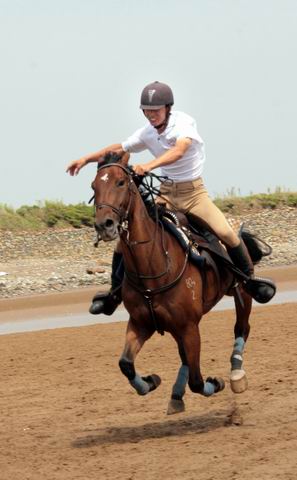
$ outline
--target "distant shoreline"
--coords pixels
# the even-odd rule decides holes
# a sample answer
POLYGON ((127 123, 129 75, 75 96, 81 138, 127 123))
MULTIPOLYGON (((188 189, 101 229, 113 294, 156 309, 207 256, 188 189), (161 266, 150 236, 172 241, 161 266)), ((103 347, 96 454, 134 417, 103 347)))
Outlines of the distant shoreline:
MULTIPOLYGON (((0 299, 0 322, 6 322, 15 320, 20 317, 25 318, 47 317, 73 313, 77 314, 88 311, 89 304, 94 294, 99 290, 98 286, 86 287, 69 291, 21 296, 13 298, 0 299)), ((272 278, 277 284, 278 291, 293 290, 297 290, 297 264, 294 265, 259 269, 260 275, 272 278)), ((108 287, 101 288, 102 292, 108 287)))

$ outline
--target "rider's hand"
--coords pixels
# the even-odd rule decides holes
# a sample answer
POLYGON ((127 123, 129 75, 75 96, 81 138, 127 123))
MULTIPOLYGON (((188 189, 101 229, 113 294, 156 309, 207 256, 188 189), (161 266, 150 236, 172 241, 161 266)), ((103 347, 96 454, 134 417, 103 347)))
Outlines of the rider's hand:
POLYGON ((68 173, 72 176, 77 175, 79 172, 87 163, 86 159, 83 156, 82 158, 74 161, 69 164, 66 171, 68 173))
POLYGON ((144 176, 149 170, 149 168, 145 165, 134 165, 133 168, 134 172, 138 175, 144 176))

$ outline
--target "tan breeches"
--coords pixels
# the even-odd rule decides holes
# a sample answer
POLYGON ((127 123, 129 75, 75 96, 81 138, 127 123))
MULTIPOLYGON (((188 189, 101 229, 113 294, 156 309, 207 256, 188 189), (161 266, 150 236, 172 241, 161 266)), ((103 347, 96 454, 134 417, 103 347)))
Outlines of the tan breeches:
POLYGON ((183 213, 190 213, 203 220, 203 223, 207 224, 214 233, 220 238, 222 242, 231 247, 238 246, 240 241, 238 237, 226 219, 224 215, 212 201, 209 197, 207 191, 204 186, 202 178, 199 178, 193 181, 174 183, 171 185, 162 185, 160 191, 162 196, 155 200, 159 203, 166 203, 166 208, 179 210, 183 213))

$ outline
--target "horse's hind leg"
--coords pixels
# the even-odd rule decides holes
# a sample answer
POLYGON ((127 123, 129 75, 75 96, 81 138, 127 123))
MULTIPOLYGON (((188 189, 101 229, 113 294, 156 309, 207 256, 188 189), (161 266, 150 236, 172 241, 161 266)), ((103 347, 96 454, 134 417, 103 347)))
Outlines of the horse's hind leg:
POLYGON ((195 393, 199 393, 207 397, 224 389, 225 385, 223 379, 215 377, 216 378, 208 377, 204 382, 200 370, 200 335, 199 328, 194 324, 190 324, 186 330, 182 339, 189 369, 189 381, 188 383, 191 390, 195 393))
POLYGON ((243 354, 245 345, 250 331, 249 318, 251 312, 252 302, 252 298, 245 292, 242 289, 238 295, 238 291, 234 296, 236 309, 236 321, 234 329, 235 340, 231 357, 231 367, 230 382, 231 388, 234 393, 242 393, 247 389, 248 385, 247 377, 243 367, 243 354))
POLYGON ((159 386, 162 380, 157 375, 153 374, 146 377, 142 377, 136 373, 134 362, 136 357, 146 340, 150 338, 154 331, 149 331, 137 328, 137 327, 130 318, 127 328, 125 346, 121 357, 119 361, 119 365, 122 372, 128 379, 132 387, 136 390, 139 395, 145 395, 159 386))
POLYGON ((174 385, 173 386, 172 391, 171 398, 168 405, 167 414, 169 415, 179 413, 185 411, 185 405, 183 399, 189 378, 189 367, 188 367, 185 353, 184 348, 181 342, 178 342, 178 346, 180 358, 181 358, 182 364, 180 368, 174 385))

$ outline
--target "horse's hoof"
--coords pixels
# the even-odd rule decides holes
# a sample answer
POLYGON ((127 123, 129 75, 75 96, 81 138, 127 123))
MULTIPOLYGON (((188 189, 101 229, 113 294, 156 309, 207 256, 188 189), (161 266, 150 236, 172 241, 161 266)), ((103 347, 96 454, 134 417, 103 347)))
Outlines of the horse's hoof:
POLYGON ((248 387, 248 383, 246 374, 244 370, 242 369, 236 369, 231 371, 230 380, 231 390, 235 393, 240 394, 238 393, 243 393, 248 387))
POLYGON ((225 383, 223 379, 219 377, 215 377, 214 379, 216 386, 216 392, 218 392, 224 390, 225 387, 225 383))
POLYGON ((219 377, 213 377, 215 378, 209 377, 205 381, 213 384, 215 388, 215 392, 213 393, 217 393, 225 389, 225 383, 223 379, 219 377))
POLYGON ((170 401, 168 405, 167 414, 167 415, 171 415, 183 412, 185 411, 185 404, 183 400, 181 398, 180 400, 176 399, 170 399, 170 401))
POLYGON ((158 375, 154 374, 144 377, 142 377, 143 380, 148 383, 149 387, 149 392, 150 392, 156 389, 161 383, 161 379, 158 375))

